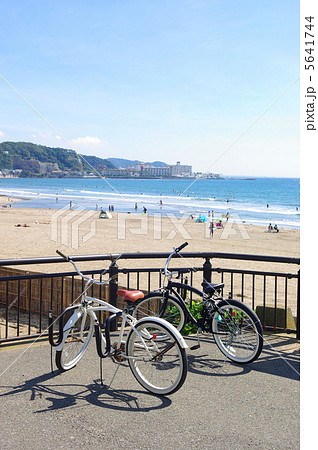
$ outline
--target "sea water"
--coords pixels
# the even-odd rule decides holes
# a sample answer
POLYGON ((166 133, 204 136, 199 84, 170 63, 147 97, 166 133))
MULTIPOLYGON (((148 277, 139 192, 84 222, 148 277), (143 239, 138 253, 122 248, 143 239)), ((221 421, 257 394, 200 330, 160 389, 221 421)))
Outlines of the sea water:
POLYGON ((201 213, 211 220, 213 211, 214 220, 224 217, 228 212, 230 220, 241 221, 248 224, 262 225, 275 224, 282 227, 299 228, 300 222, 300 195, 299 178, 265 178, 245 179, 241 178, 217 179, 107 179, 95 178, 44 178, 40 179, 28 178, 1 178, 0 183, 0 194, 24 199, 23 204, 19 202, 11 205, 15 207, 46 208, 64 208, 72 202, 72 208, 101 209, 107 210, 113 206, 115 212, 143 213, 143 207, 147 208, 147 214, 156 214, 182 216, 193 215, 196 219, 201 213))

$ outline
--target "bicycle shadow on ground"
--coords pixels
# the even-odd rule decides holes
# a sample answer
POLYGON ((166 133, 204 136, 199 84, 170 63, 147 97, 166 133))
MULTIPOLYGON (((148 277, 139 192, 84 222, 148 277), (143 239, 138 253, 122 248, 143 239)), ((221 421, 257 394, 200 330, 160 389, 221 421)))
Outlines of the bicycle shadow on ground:
MULTIPOLYGON (((299 380, 300 376, 300 354, 299 343, 293 338, 272 334, 264 336, 264 343, 262 352, 258 359, 251 363, 242 365, 232 362, 222 355, 212 338, 207 336, 199 337, 202 346, 199 350, 188 351, 188 356, 189 372, 197 373, 202 375, 215 376, 229 376, 244 375, 252 370, 295 380, 299 380), (211 345, 211 350, 207 347, 211 345), (202 352, 197 355, 196 352, 202 352), (210 355, 216 355, 216 358, 210 355)), ((189 347, 197 341, 196 337, 188 336, 187 337, 189 347)))
POLYGON ((262 352, 259 358, 252 363, 253 370, 298 381, 300 378, 300 343, 294 338, 286 336, 271 334, 268 335, 264 334, 264 343, 262 352))
MULTIPOLYGON (((188 372, 206 376, 221 377, 227 377, 247 374, 252 369, 250 365, 241 365, 233 363, 222 354, 216 345, 212 337, 208 336, 200 336, 200 340, 201 348, 187 351, 188 361, 188 372)), ((197 336, 186 336, 186 340, 189 347, 197 343, 197 336)))
POLYGON ((188 370, 189 372, 201 375, 219 377, 223 376, 224 377, 243 375, 251 371, 251 369, 245 366, 240 366, 224 360, 211 358, 208 354, 194 355, 189 354, 188 359, 188 370))
POLYGON ((171 405, 171 399, 168 397, 157 396, 144 390, 114 389, 108 388, 107 385, 101 385, 100 380, 96 380, 91 384, 86 386, 81 384, 72 383, 58 384, 52 384, 52 381, 59 381, 60 372, 52 372, 27 380, 23 384, 16 386, 1 386, 2 390, 7 389, 7 391, 0 394, 1 401, 4 402, 4 398, 9 398, 15 395, 30 393, 29 402, 35 401, 40 408, 32 412, 35 413, 41 413, 69 408, 80 408, 89 404, 99 407, 121 411, 144 412, 165 408, 171 405), (41 408, 47 402, 51 403, 47 407, 41 408))

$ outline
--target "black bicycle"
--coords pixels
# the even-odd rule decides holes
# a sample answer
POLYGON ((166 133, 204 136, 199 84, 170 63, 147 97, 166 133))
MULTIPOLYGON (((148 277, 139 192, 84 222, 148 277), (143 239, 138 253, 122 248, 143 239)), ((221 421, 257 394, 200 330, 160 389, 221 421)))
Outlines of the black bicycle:
POLYGON ((240 301, 233 299, 224 299, 221 295, 221 291, 224 286, 223 283, 215 284, 204 281, 202 284, 203 292, 190 285, 173 280, 173 275, 180 276, 180 271, 172 272, 167 269, 172 256, 179 253, 188 243, 186 242, 179 247, 174 249, 167 259, 164 270, 167 281, 163 286, 147 295, 137 303, 133 314, 137 319, 151 315, 163 318, 172 324, 181 332, 189 321, 197 326, 198 344, 191 347, 192 350, 200 347, 199 336, 202 332, 212 334, 217 345, 221 352, 233 362, 243 364, 249 363, 257 359, 263 348, 263 335, 262 326, 258 317, 250 308, 240 301), (201 298, 195 305, 199 305, 200 317, 196 319, 190 311, 186 302, 180 292, 187 292, 188 290, 201 298))

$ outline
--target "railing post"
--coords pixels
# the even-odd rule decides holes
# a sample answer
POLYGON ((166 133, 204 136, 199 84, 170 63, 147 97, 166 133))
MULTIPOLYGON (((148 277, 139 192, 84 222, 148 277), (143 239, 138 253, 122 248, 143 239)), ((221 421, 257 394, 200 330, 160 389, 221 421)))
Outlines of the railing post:
POLYGON ((296 333, 296 337, 299 341, 300 339, 300 270, 298 270, 298 275, 297 294, 297 310, 296 333))
POLYGON ((210 258, 206 258, 206 259, 203 265, 203 281, 209 282, 209 283, 211 282, 212 272, 212 267, 211 265, 210 258))
MULTIPOLYGON (((109 267, 109 276, 114 278, 110 279, 109 286, 109 303, 114 306, 117 307, 117 301, 118 279, 118 267, 116 263, 116 261, 112 261, 112 262, 109 267)), ((110 326, 110 331, 117 331, 118 325, 118 321, 117 317, 111 321, 110 326)))

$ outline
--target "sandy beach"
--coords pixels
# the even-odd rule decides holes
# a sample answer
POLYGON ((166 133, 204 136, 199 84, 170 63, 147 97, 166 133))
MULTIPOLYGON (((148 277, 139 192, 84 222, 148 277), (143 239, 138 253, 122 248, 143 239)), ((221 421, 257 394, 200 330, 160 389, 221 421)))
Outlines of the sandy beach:
MULTIPOLYGON (((99 219, 99 211, 91 211, 14 208, 0 208, 0 223, 2 238, 0 253, 0 259, 56 256, 57 249, 68 255, 78 255, 141 252, 170 252, 174 246, 178 246, 186 240, 190 245, 183 251, 196 252, 210 251, 215 252, 277 256, 299 257, 299 229, 280 229, 279 233, 267 233, 266 228, 239 223, 228 222, 222 230, 214 229, 213 238, 210 238, 209 223, 196 223, 192 219, 178 218, 156 217, 139 214, 113 214, 111 219, 99 219)), ((46 272, 53 270, 67 270, 59 265, 43 265, 34 269, 46 272)), ((97 263, 81 263, 86 268, 99 268, 106 264, 98 261, 97 263)), ((262 267, 262 263, 244 262, 244 267, 262 267)), ((125 261, 124 267, 136 267, 136 261, 125 261)), ((149 260, 146 265, 158 267, 158 260, 149 260)), ((243 263, 232 261, 231 267, 241 267, 243 263)))
MULTIPOLYGON (((214 228, 213 238, 210 238, 209 223, 197 223, 193 220, 181 218, 154 217, 140 214, 120 214, 112 213, 112 219, 99 219, 99 211, 91 211, 15 208, 0 208, 0 224, 2 236, 2 245, 0 251, 0 259, 14 258, 54 256, 57 248, 68 254, 76 255, 133 252, 166 252, 185 241, 190 243, 185 251, 209 251, 279 256, 299 257, 299 230, 295 229, 281 228, 279 233, 268 233, 265 227, 255 226, 242 223, 231 222, 225 223, 223 230, 214 228), (20 224, 28 227, 16 227, 20 224)), ((8 204, 8 197, 1 197, 0 201, 8 204)))

